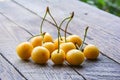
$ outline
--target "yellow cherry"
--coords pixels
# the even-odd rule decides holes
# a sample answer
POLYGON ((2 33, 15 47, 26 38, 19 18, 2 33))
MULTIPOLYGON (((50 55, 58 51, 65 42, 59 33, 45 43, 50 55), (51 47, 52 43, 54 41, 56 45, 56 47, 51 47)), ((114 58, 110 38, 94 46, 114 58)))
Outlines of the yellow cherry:
POLYGON ((24 60, 28 60, 30 58, 32 50, 33 50, 33 46, 28 42, 23 42, 21 43, 16 47, 16 51, 19 57, 24 60))
POLYGON ((43 42, 53 42, 53 38, 52 37, 49 33, 45 33, 44 37, 43 42))
POLYGON ((48 49, 51 54, 55 49, 55 47, 54 43, 50 42, 45 42, 43 45, 44 47, 48 49))
POLYGON ((84 60, 84 55, 81 51, 76 49, 71 49, 73 50, 68 51, 66 55, 66 59, 69 64, 74 65, 80 65, 84 60))
POLYGON ((76 49, 76 46, 71 42, 68 42, 60 44, 60 49, 61 47, 62 51, 63 49, 66 54, 69 50, 73 49, 76 49))
POLYGON ((63 64, 63 63, 65 59, 65 52, 61 49, 60 49, 58 54, 58 49, 54 51, 53 51, 51 55, 51 60, 55 63, 53 64, 60 65, 58 64, 63 64))
POLYGON ((33 46, 34 47, 38 46, 42 46, 43 37, 41 36, 37 36, 33 37, 30 41, 30 42, 33 46))
POLYGON ((73 42, 76 46, 76 43, 79 47, 82 43, 82 42, 81 38, 77 35, 71 35, 69 36, 65 39, 69 42, 73 42))
POLYGON ((96 59, 99 55, 99 49, 94 45, 90 44, 85 47, 83 52, 86 58, 89 59, 96 59))
MULTIPOLYGON (((58 38, 54 40, 55 49, 58 49, 58 38)), ((63 37, 59 38, 60 45, 61 44, 65 42, 65 37, 63 37)))
POLYGON ((40 46, 38 46, 34 48, 31 55, 32 60, 36 63, 41 64, 45 64, 48 60, 50 56, 50 53, 48 49, 44 47, 40 46))

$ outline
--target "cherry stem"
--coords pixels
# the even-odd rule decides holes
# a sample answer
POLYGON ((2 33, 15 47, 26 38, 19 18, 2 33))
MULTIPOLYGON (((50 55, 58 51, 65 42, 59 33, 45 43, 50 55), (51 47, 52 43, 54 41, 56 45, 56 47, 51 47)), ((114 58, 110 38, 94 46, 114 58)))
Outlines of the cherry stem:
MULTIPOLYGON (((60 49, 60 39, 61 39, 60 31, 62 24, 68 19, 70 19, 71 22, 71 19, 73 18, 74 13, 72 13, 72 15, 70 17, 68 17, 62 20, 62 22, 60 24, 59 28, 58 28, 58 54, 60 50, 59 49, 60 49), (60 38, 60 39, 59 39, 60 38)), ((67 27, 69 23, 67 24, 67 27)))
MULTIPOLYGON (((70 17, 66 17, 68 18, 64 18, 60 24, 59 29, 61 29, 62 25, 66 20, 72 18, 70 17)), ((61 36, 60 34, 60 39, 62 39, 61 36)), ((61 32, 60 31, 60 33, 61 33, 61 32)))
POLYGON ((60 50, 60 38, 59 40, 60 36, 60 26, 58 29, 58 54, 60 50))
POLYGON ((88 28, 90 27, 86 27, 84 35, 84 38, 82 43, 79 49, 81 51, 82 51, 83 45, 85 41, 87 34, 88 28))
MULTIPOLYGON (((55 24, 57 28, 58 29, 59 29, 59 27, 56 21, 53 17, 50 12, 50 10, 48 10, 48 13, 52 19, 55 24)), ((58 30, 59 33, 60 39, 61 37, 60 30, 59 32, 58 30)))
POLYGON ((48 12, 50 16, 54 22, 58 29, 58 24, 57 23, 51 14, 50 11, 48 12))
POLYGON ((73 18, 74 16, 74 12, 72 12, 72 13, 69 20, 66 25, 65 30, 65 35, 64 33, 65 38, 65 42, 67 42, 66 39, 66 35, 68 34, 66 34, 68 26, 68 25, 73 18))
POLYGON ((78 44, 75 44, 76 48, 79 49, 79 48, 78 44))
POLYGON ((51 14, 49 10, 48 12, 49 14, 52 19, 57 27, 58 28, 59 28, 57 22, 56 21, 51 14))
POLYGON ((47 33, 45 32, 41 35, 42 34, 38 35, 33 35, 28 39, 27 40, 27 41, 31 41, 29 40, 31 39, 38 36, 43 36, 44 39, 44 35, 47 33))
POLYGON ((43 25, 43 21, 44 22, 46 17, 49 10, 48 6, 46 9, 46 11, 44 15, 43 19, 40 26, 40 32, 43 37, 42 27, 43 25))
POLYGON ((72 17, 68 17, 64 19, 63 19, 59 26, 58 31, 58 54, 59 52, 60 45, 59 47, 60 44, 60 42, 59 38, 62 39, 60 34, 60 30, 62 26, 62 25, 66 20, 71 18, 72 17))
POLYGON ((39 36, 41 35, 36 35, 31 37, 26 41, 28 41, 34 37, 39 36))

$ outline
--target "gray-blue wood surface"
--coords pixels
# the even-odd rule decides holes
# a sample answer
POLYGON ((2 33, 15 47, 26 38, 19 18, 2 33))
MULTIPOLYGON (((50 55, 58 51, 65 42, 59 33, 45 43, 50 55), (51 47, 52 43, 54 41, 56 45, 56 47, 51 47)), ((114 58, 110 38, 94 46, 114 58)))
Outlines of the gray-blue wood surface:
MULTIPOLYGON (((0 80, 53 80, 120 80, 120 18, 91 6, 76 0, 1 0, 0 3, 0 80), (79 66, 75 67, 76 66, 71 66, 67 63, 65 61, 64 65, 60 66, 55 66, 50 59, 46 65, 40 65, 33 63, 30 58, 30 61, 22 61, 17 55, 15 51, 16 46, 21 42, 26 41, 30 36, 31 38, 30 32, 34 35, 39 34, 39 27, 42 20, 47 6, 49 6, 50 9, 52 14, 55 18, 58 23, 65 17, 70 15, 71 12, 74 11, 75 15, 69 26, 68 31, 68 33, 76 34, 82 37, 83 39, 84 31, 85 27, 88 26, 90 27, 88 33, 86 41, 87 44, 93 44, 97 46, 100 50, 100 55, 97 60, 93 61, 89 60, 85 60, 83 64, 79 66)), ((54 37, 54 40, 57 36, 57 31, 55 26, 53 22, 49 16, 48 15, 44 24, 43 31, 48 32, 54 37)), ((65 32, 61 31, 63 35, 63 33, 65 32)), ((64 26, 61 28, 64 29, 64 26)))

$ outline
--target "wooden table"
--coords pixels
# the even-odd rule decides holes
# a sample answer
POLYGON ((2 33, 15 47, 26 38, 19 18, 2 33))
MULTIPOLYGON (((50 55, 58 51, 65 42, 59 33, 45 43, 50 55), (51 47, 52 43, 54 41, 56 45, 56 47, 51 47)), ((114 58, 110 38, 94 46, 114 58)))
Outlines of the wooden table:
MULTIPOLYGON (((0 80, 27 80, 25 79, 32 80, 120 80, 120 18, 91 6, 81 2, 77 0, 25 0, 0 0, 0 80), (68 31, 69 32, 73 34, 77 34, 83 38, 84 30, 86 26, 90 26, 88 33, 88 35, 86 39, 86 43, 88 44, 90 43, 95 45, 101 50, 100 55, 98 59, 94 61, 86 60, 85 61, 82 65, 76 67, 74 66, 70 66, 69 64, 65 63, 61 66, 55 66, 50 59, 46 65, 40 65, 33 63, 30 58, 30 61, 24 61, 20 59, 17 55, 15 51, 15 47, 21 42, 25 41, 31 36, 30 32, 34 35, 39 34, 39 27, 42 20, 42 18, 45 12, 46 6, 49 6, 52 13, 58 23, 65 17, 70 15, 70 14, 73 10, 75 14, 74 18, 70 24, 68 31)), ((56 28, 53 24, 52 20, 48 15, 45 22, 43 30, 50 33, 55 39, 57 37, 56 32, 57 34, 56 28)), ((62 28, 64 29, 64 25, 62 28)))

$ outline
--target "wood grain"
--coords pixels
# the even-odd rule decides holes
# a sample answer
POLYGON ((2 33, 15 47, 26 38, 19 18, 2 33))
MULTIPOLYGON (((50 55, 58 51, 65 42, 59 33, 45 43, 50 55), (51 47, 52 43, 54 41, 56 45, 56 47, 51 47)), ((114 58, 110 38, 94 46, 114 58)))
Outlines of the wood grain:
POLYGON ((101 54, 97 60, 92 60, 94 61, 90 60, 85 60, 85 61, 82 65, 82 69, 81 67, 80 69, 81 65, 80 67, 71 67, 74 69, 79 73, 83 75, 84 75, 84 77, 88 80, 108 80, 106 79, 113 80, 119 80, 120 78, 120 74, 119 76, 120 72, 120 68, 119 70, 120 66, 119 64, 115 64, 115 62, 102 55, 101 54))
POLYGON ((7 62, 3 56, 2 57, 0 52, 0 80, 24 80, 26 79, 22 76, 21 76, 19 72, 17 71, 16 70, 13 66, 8 63, 10 62, 7 62))
MULTIPOLYGON (((0 37, 1 37, 0 42, 2 47, 0 47, 0 52, 17 68, 27 79, 32 80, 38 80, 36 79, 45 80, 43 79, 48 80, 82 80, 84 76, 84 80, 99 80, 97 79, 104 80, 119 80, 120 76, 119 74, 120 72, 119 67, 120 69, 120 65, 105 56, 101 55, 100 56, 97 61, 92 61, 86 60, 81 66, 75 67, 65 63, 63 66, 54 66, 50 59, 46 65, 40 65, 34 64, 31 60, 30 58, 30 61, 24 61, 20 60, 16 54, 15 49, 16 45, 21 42, 24 41, 26 41, 31 35, 25 30, 26 29, 31 32, 33 34, 38 34, 39 32, 39 25, 42 19, 39 16, 28 10, 23 7, 22 7, 15 3, 10 1, 6 1, 1 4, 0 2, 1 7, 0 8, 1 13, 0 18, 0 29, 1 27, 0 34, 1 32, 0 37), (24 29, 22 28, 26 28, 24 29)), ((46 21, 44 25, 45 27, 43 29, 48 32, 52 34, 55 39, 56 37, 56 31, 55 27, 47 22, 46 21)), ((74 28, 69 27, 71 28, 69 30, 70 32, 74 32, 77 34, 81 33, 80 32, 74 28)), ((87 42, 93 40, 93 38, 88 36, 88 38, 87 42)), ((95 35, 93 28, 89 32, 91 36, 92 32, 92 30, 95 35)), ((80 28, 79 28, 82 33, 84 28, 84 27, 80 28)), ((80 25, 84 26, 86 24, 82 23, 80 25)), ((74 21, 74 25, 77 25, 76 21, 75 23, 74 21)), ((57 18, 57 20, 60 20, 60 18, 57 18)), ((82 36, 83 34, 84 33, 79 34, 82 36)), ((73 22, 71 24, 73 27, 73 22)), ((34 1, 37 2, 33 4, 35 4, 38 2, 34 1)), ((45 3, 47 2, 42 1, 45 3)), ((29 1, 28 4, 30 4, 29 1)), ((38 5, 35 6, 38 7, 38 5)), ((103 32, 104 34, 106 33, 104 32, 103 32)), ((105 44, 104 41, 103 44, 105 44)), ((105 52, 104 54, 106 54, 105 52)), ((48 18, 49 20, 49 17, 48 18)))
MULTIPOLYGON (((115 47, 120 45, 120 32, 119 34, 120 28, 120 18, 117 17, 113 15, 106 12, 100 10, 94 7, 92 7, 88 5, 83 3, 76 0, 60 0, 62 1, 56 0, 53 1, 49 0, 34 0, 34 4, 32 4, 33 2, 33 0, 13 0, 13 2, 14 2, 25 8, 36 15, 40 16, 41 17, 43 16, 46 6, 49 6, 51 10, 52 13, 57 21, 57 22, 61 21, 62 18, 66 16, 68 16, 69 13, 73 11, 75 12, 75 16, 73 20, 70 25, 71 25, 69 29, 67 30, 70 32, 74 32, 74 34, 77 34, 83 37, 83 31, 86 26, 90 26, 89 33, 88 31, 88 36, 86 42, 89 43, 97 45, 99 48, 103 53, 104 54, 113 59, 119 63, 120 63, 120 52, 119 47, 115 47), (62 6, 60 5, 64 5, 65 6, 62 6), (69 1, 69 5, 68 3, 69 1)), ((51 20, 49 16, 47 19, 50 20, 51 20)))

